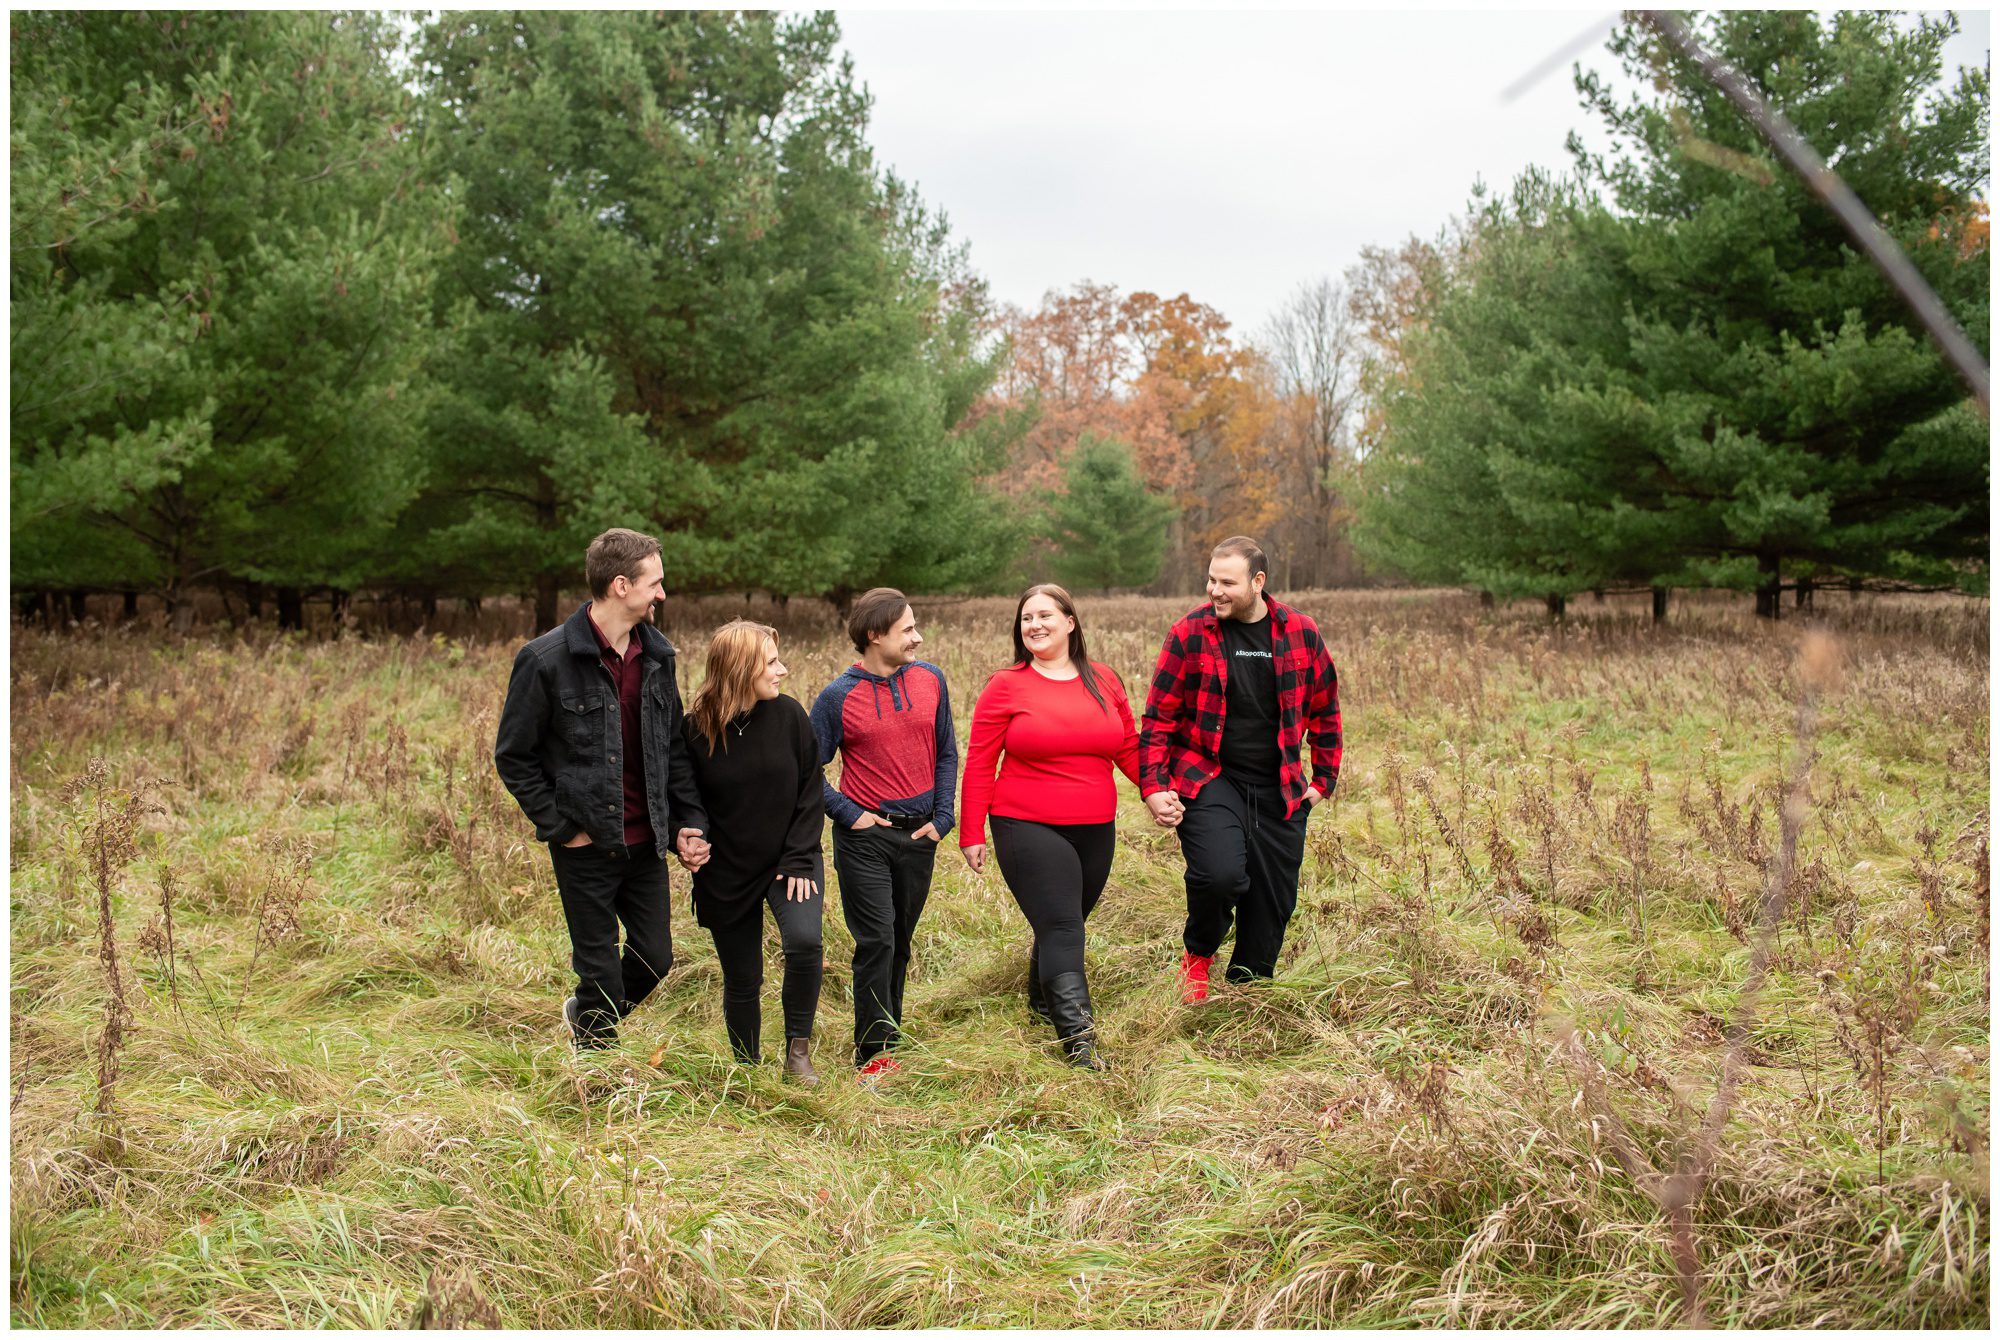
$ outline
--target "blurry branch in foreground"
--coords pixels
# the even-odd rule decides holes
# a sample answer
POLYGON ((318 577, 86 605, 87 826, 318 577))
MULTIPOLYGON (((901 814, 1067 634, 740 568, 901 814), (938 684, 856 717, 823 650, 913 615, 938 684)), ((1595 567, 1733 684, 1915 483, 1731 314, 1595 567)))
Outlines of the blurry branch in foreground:
POLYGON ((1990 412, 1989 365, 1897 243, 1881 228, 1865 204, 1776 109, 1772 108, 1742 76, 1699 44, 1683 23, 1669 11, 1641 11, 1632 13, 1672 44, 1724 93, 1781 158, 1833 212, 1854 241, 1913 312, 1971 390, 1983 412, 1990 412))
POLYGON ((1683 1152, 1673 1173, 1663 1174, 1648 1160, 1608 1097, 1599 1063, 1588 1053, 1576 1028, 1565 1021, 1556 1031, 1566 1058, 1578 1073, 1594 1127, 1601 1117, 1610 1149, 1636 1185, 1666 1213, 1672 1234, 1672 1250, 1685 1308, 1683 1323, 1692 1329, 1710 1326, 1700 1300, 1701 1273, 1693 1233, 1693 1209, 1713 1172, 1721 1138, 1735 1104, 1761 996, 1790 897, 1799 836, 1808 808, 1809 781, 1816 754, 1814 742, 1820 697, 1838 684, 1840 653, 1836 640, 1817 632, 1804 639, 1800 653, 1801 696, 1796 719, 1796 748, 1782 804, 1779 847, 1767 863, 1757 931, 1749 971, 1725 1035, 1725 1051, 1716 1091, 1691 1146, 1683 1152))

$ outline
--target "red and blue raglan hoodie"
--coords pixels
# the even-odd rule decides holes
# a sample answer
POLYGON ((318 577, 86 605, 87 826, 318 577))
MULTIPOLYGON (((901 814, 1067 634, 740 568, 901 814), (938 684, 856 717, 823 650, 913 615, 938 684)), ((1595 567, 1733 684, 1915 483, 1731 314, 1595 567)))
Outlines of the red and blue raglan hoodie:
POLYGON ((843 763, 838 785, 822 780, 825 808, 831 820, 850 828, 865 809, 895 816, 927 816, 942 838, 953 826, 958 754, 944 673, 936 665, 914 660, 884 678, 856 663, 819 693, 810 713, 823 767, 839 752, 843 763))

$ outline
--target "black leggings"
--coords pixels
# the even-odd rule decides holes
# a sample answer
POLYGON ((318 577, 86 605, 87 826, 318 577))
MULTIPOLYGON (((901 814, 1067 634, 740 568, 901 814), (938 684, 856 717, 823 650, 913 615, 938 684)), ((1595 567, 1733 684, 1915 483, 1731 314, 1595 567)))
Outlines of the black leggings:
POLYGON ((1084 922, 1098 901, 1109 875, 1114 849, 1114 823, 1055 825, 990 815, 994 853, 1004 879, 1034 931, 1034 956, 1040 981, 1045 985, 1064 973, 1084 971, 1084 922))
MULTIPOLYGON (((777 923, 785 962, 781 996, 786 1039, 811 1037, 823 976, 822 919, 825 899, 823 875, 813 896, 802 902, 787 900, 785 880, 774 880, 764 899, 777 923)), ((726 1031, 735 1056, 746 1061, 758 1060, 762 1020, 760 998, 764 972, 762 908, 754 902, 741 915, 725 926, 710 926, 723 976, 723 1011, 726 1031)))

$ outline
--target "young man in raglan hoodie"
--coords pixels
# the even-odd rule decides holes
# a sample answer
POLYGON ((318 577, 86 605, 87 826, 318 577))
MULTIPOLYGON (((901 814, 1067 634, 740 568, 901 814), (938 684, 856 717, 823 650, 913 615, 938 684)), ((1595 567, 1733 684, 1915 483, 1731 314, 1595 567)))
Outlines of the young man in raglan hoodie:
POLYGON ((838 785, 823 780, 825 807, 832 822, 834 860, 845 921, 854 939, 855 1064, 866 1083, 900 1067, 888 1051, 899 1040, 905 979, 915 927, 928 896, 937 848, 952 826, 957 751, 945 678, 940 668, 915 658, 922 643, 908 599, 898 590, 877 587, 862 594, 852 606, 846 629, 861 659, 821 692, 810 711, 823 767, 838 753, 843 762, 838 785))

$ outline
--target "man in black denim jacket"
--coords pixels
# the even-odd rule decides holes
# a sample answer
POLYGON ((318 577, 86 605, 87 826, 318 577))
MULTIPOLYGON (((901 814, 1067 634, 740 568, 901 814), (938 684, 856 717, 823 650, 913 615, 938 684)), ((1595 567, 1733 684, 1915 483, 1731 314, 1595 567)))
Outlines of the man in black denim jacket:
POLYGON ((494 749, 497 771, 549 849, 571 941, 578 985, 561 1009, 577 1047, 606 1046, 616 1039, 616 1022, 643 1000, 672 965, 667 857, 676 852, 691 870, 707 860, 706 818, 685 753, 673 647, 649 620, 664 592, 661 550, 656 538, 616 527, 596 537, 586 553, 586 572, 594 598, 559 627, 522 646, 515 659, 494 749), (620 955, 619 924, 626 934, 620 955))

